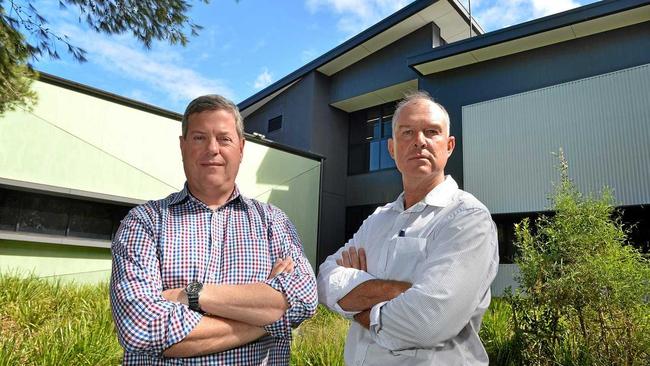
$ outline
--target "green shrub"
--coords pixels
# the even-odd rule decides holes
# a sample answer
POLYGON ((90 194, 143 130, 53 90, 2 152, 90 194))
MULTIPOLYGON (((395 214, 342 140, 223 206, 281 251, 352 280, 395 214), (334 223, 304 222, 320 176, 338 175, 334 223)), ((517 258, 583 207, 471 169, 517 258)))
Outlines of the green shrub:
POLYGON ((626 242, 626 231, 613 205, 614 199, 610 190, 605 189, 600 196, 583 196, 568 177, 568 165, 560 150, 560 181, 552 198, 554 216, 540 217, 532 227, 528 219, 515 226, 519 254, 515 261, 519 265, 521 290, 507 297, 513 312, 514 335, 513 348, 517 350, 516 363, 531 365, 650 365, 650 304, 647 299, 650 292, 650 262, 626 242))

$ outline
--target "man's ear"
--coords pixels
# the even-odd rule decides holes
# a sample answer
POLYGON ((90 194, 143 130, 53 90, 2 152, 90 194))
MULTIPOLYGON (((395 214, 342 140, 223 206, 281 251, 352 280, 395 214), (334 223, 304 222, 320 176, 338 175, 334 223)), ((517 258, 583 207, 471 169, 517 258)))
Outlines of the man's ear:
POLYGON ((395 160, 394 151, 394 140, 391 138, 389 138, 387 142, 388 146, 388 150, 390 155, 393 160, 395 160))
POLYGON ((450 157, 455 147, 455 137, 453 136, 449 136, 447 144, 448 157, 449 155, 450 157))
POLYGON ((246 139, 242 137, 240 141, 240 163, 243 159, 243 155, 245 140, 246 139))

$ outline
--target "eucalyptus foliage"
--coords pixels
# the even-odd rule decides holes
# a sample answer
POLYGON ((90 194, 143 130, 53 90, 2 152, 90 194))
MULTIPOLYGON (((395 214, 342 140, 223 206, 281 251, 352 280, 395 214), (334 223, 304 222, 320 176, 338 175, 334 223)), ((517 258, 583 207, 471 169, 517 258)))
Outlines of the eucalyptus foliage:
MULTIPOLYGON (((58 33, 50 27, 48 21, 33 4, 33 0, 0 0, 0 115, 19 106, 28 107, 36 101, 36 95, 29 88, 35 73, 29 64, 30 61, 46 56, 56 59, 60 58, 59 47, 62 47, 79 62, 86 61, 86 51, 72 44, 66 35, 58 33)), ((89 28, 97 32, 109 34, 120 34, 129 32, 148 49, 154 40, 161 40, 174 44, 187 45, 189 35, 196 35, 201 27, 191 21, 187 14, 191 8, 190 1, 182 0, 58 0, 59 7, 77 12, 79 22, 87 24, 89 28)), ((210 0, 198 0, 206 4, 210 0)))
POLYGON ((513 310, 516 346, 520 356, 519 363, 529 365, 650 365, 650 262, 627 241, 627 232, 614 205, 614 197, 610 189, 606 189, 598 196, 586 196, 579 192, 568 176, 568 164, 560 150, 560 182, 556 186, 552 201, 553 215, 540 217, 532 224, 526 219, 515 226, 516 242, 519 253, 515 261, 519 265, 521 290, 508 298, 513 310))

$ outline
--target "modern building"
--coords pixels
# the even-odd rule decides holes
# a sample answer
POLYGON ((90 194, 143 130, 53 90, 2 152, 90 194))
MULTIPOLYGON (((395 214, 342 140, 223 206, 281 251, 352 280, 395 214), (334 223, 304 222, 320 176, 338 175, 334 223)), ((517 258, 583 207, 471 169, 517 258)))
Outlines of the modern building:
MULTIPOLYGON (((0 116, 0 273, 33 274, 38 277, 91 282, 108 280, 111 267, 110 244, 121 220, 131 207, 151 199, 160 199, 173 192, 181 190, 185 181, 178 142, 181 129, 181 115, 42 73, 39 80, 33 83, 38 96, 38 103, 33 110, 20 110, 0 116)), ((311 264, 315 264, 320 192, 321 157, 274 143, 265 142, 248 135, 237 183, 243 194, 261 201, 271 202, 284 210, 296 225, 311 264)))
POLYGON ((606 0, 489 33, 483 32, 456 0, 418 0, 240 103, 247 131, 264 134, 268 139, 325 156, 323 176, 318 263, 342 245, 377 206, 394 200, 401 190, 401 178, 387 152, 386 141, 391 135, 391 118, 397 101, 407 90, 420 89, 428 92, 448 109, 451 120, 451 132, 458 144, 446 169, 464 189, 474 194, 488 206, 499 229, 502 268, 493 289, 498 293, 511 281, 513 266, 512 224, 527 216, 533 216, 548 210, 552 182, 559 178, 553 153, 562 148, 569 160, 571 176, 583 192, 596 192, 606 185, 612 187, 628 223, 638 223, 632 238, 641 246, 650 242, 650 143, 650 0, 606 0))

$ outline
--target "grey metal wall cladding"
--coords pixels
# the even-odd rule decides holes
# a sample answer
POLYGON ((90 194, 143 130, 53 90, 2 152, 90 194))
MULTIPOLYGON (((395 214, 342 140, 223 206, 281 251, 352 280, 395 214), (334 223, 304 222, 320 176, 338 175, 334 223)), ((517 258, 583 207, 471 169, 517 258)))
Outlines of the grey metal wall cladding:
POLYGON ((605 186, 613 188, 618 205, 650 204, 650 63, 640 66, 462 107, 463 151, 465 189, 483 201, 493 213, 539 211, 549 207, 548 197, 552 190, 552 182, 558 182, 557 159, 551 154, 562 148, 569 162, 569 175, 583 192, 599 192, 605 186))

